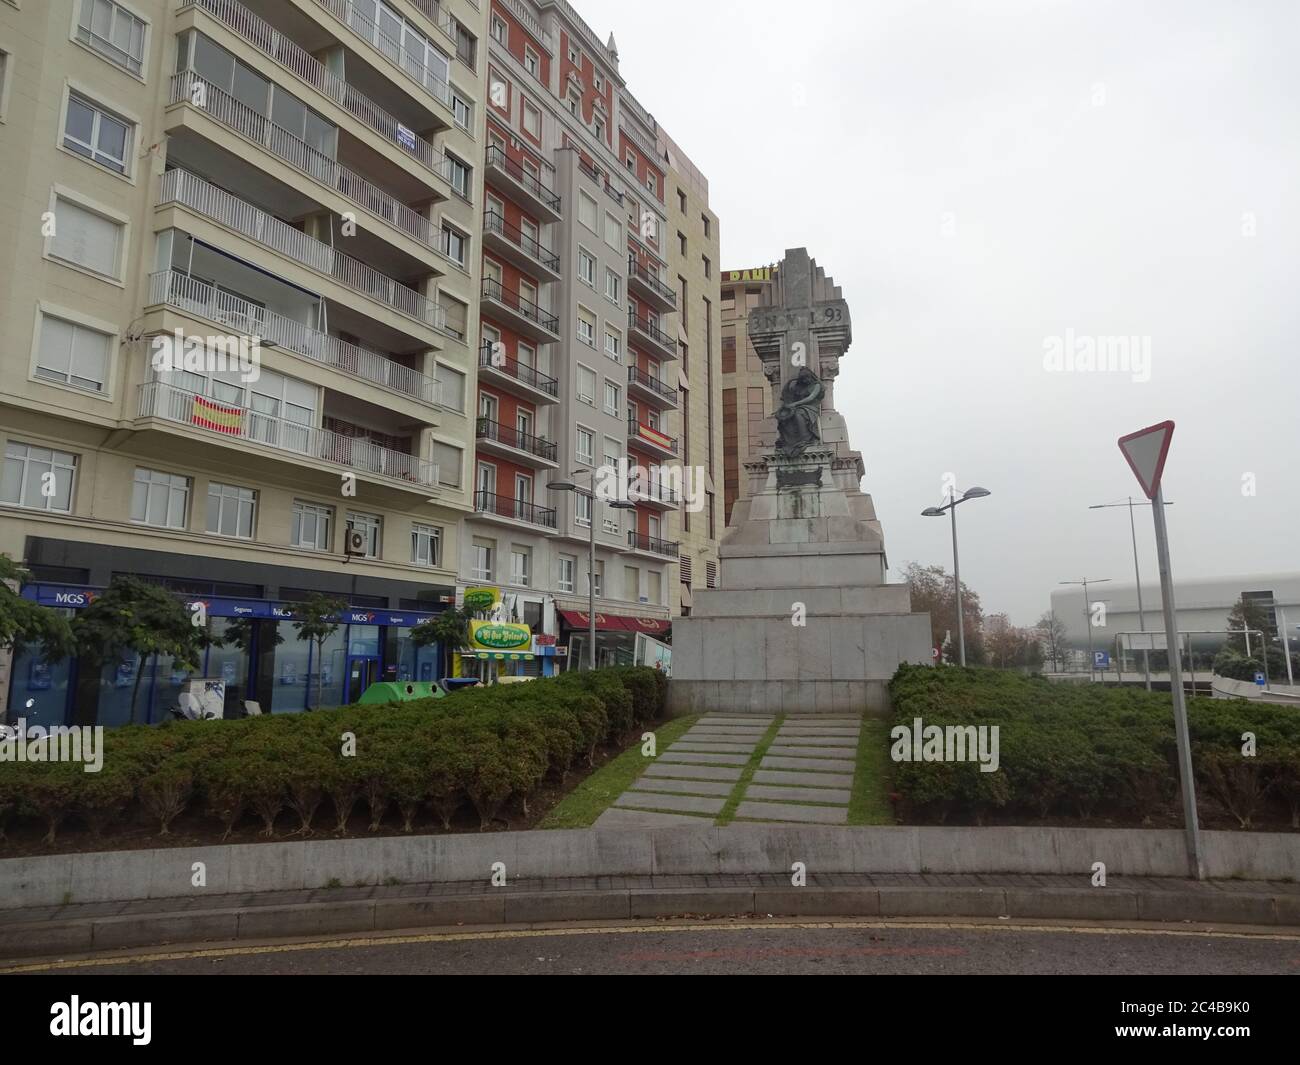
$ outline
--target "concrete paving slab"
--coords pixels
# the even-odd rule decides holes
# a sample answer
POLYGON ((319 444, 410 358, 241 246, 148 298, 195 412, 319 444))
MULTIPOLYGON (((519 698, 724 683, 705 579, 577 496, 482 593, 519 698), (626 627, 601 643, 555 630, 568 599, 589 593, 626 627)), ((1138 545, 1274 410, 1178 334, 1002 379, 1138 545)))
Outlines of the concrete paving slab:
POLYGON ((755 748, 756 744, 722 743, 681 739, 671 744, 666 750, 674 752, 689 751, 700 753, 720 753, 751 754, 755 748))
POLYGON ((760 799, 772 801, 811 802, 833 805, 846 805, 850 802, 851 790, 847 788, 819 788, 769 785, 750 783, 744 794, 744 799, 760 799))
POLYGON ((804 726, 810 726, 820 728, 835 727, 859 728, 862 722, 860 718, 844 718, 824 717, 817 715, 787 715, 783 722, 781 727, 804 726))
POLYGON ((599 816, 594 823, 594 828, 639 828, 666 825, 701 824, 701 818, 685 814, 677 814, 610 807, 599 816))
POLYGON ((769 727, 776 718, 772 716, 720 717, 714 716, 701 718, 696 722, 696 726, 705 725, 718 725, 729 727, 759 726, 764 728, 769 727))
POLYGON ((761 768, 754 773, 753 782, 761 784, 807 786, 817 786, 852 788, 853 774, 831 773, 818 773, 765 769, 761 768))
POLYGON ((662 763, 683 764, 704 764, 711 763, 729 766, 743 766, 749 761, 749 755, 744 754, 672 752, 668 751, 658 756, 658 762, 662 763))
POLYGON ((861 730, 854 728, 821 728, 810 726, 794 726, 792 727, 784 727, 778 730, 778 734, 806 736, 834 736, 852 738, 857 738, 861 730))
POLYGON ((661 777, 643 776, 632 787, 638 791, 667 792, 692 795, 729 796, 734 787, 734 781, 683 780, 661 777))
POLYGON ((618 807, 647 808, 666 811, 715 815, 722 809, 725 799, 719 797, 667 794, 651 792, 642 792, 632 789, 619 796, 614 805, 618 807))
POLYGON ((775 756, 767 755, 761 760, 760 769, 775 769, 798 770, 813 772, 839 772, 852 774, 854 770, 854 762, 849 759, 841 759, 775 756))
POLYGON ((737 810, 736 817, 740 819, 753 819, 769 821, 782 821, 824 824, 845 824, 847 820, 847 807, 800 806, 801 805, 756 801, 742 801, 737 810))
POLYGON ((832 736, 796 734, 790 734, 779 731, 775 737, 774 742, 786 744, 809 746, 825 746, 855 748, 858 742, 858 737, 844 736, 832 736))
POLYGON ((718 728, 693 728, 684 733, 681 738, 688 738, 709 739, 720 742, 732 742, 751 741, 756 742, 764 736, 766 730, 730 730, 718 728))
POLYGON ((779 744, 773 744, 767 750, 767 754, 774 756, 783 756, 813 759, 831 759, 843 761, 850 760, 855 751, 853 749, 798 746, 779 744))
POLYGON ((663 765, 655 763, 647 768, 642 776, 698 780, 724 781, 733 782, 739 779, 742 771, 738 768, 719 766, 703 766, 683 764, 671 764, 663 765))

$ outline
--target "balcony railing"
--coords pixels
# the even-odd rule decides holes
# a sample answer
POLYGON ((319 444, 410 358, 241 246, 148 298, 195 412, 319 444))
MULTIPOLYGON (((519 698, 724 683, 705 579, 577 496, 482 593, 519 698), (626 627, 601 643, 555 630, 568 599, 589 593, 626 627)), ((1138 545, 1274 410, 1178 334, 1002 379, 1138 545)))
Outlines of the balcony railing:
POLYGON ((400 39, 395 39, 364 12, 358 9, 352 0, 315 0, 318 4, 377 50, 382 53, 410 79, 448 110, 452 109, 451 89, 448 82, 438 77, 433 71, 417 62, 414 57, 403 49, 400 39))
POLYGON ((628 497, 632 503, 657 502, 672 507, 679 507, 683 498, 661 482, 650 481, 645 487, 645 492, 638 491, 635 486, 629 488, 628 497))
POLYGON ((558 381, 533 367, 508 358, 493 359, 493 347, 491 343, 486 343, 480 348, 479 368, 492 368, 530 386, 540 390, 552 396, 558 396, 558 381))
POLYGON ((529 453, 549 461, 557 461, 557 444, 544 438, 523 432, 515 428, 480 416, 476 423, 476 438, 495 441, 509 447, 529 453))
POLYGON ((160 418, 232 439, 244 440, 311 459, 328 462, 365 472, 428 486, 437 485, 437 465, 412 455, 382 447, 362 438, 349 437, 311 425, 264 414, 253 409, 225 403, 155 380, 139 386, 138 416, 160 418))
POLYGON ((169 105, 203 99, 200 109, 218 122, 260 145, 273 155, 425 245, 446 253, 446 240, 432 222, 355 172, 314 148, 192 71, 184 71, 172 76, 169 105))
POLYGON ((662 331, 647 318, 638 317, 633 309, 629 308, 628 321, 630 330, 640 332, 662 346, 676 352, 676 343, 672 337, 662 331))
POLYGON ((629 366, 629 382, 638 384, 675 403, 678 398, 678 391, 635 366, 629 366))
POLYGON ((475 494, 475 508, 476 512, 489 514, 509 518, 552 529, 556 528, 556 511, 530 502, 499 495, 479 489, 475 494))
POLYGON ((677 454, 678 448, 678 440, 668 436, 650 426, 640 423, 634 419, 629 419, 628 423, 629 445, 634 447, 637 442, 647 443, 660 448, 673 454, 677 454))
POLYGON ((438 171, 442 156, 430 143, 402 124, 391 114, 350 85, 294 42, 236 0, 181 0, 179 10, 183 11, 191 7, 201 8, 251 45, 324 95, 329 97, 358 120, 432 170, 438 171))
POLYGON ((500 214, 492 210, 485 212, 484 221, 485 231, 496 233, 522 250, 533 259, 539 261, 547 268, 553 271, 558 271, 560 263, 559 256, 544 247, 534 238, 527 235, 518 227, 510 223, 500 214))
POLYGON ((445 312, 415 290, 375 270, 371 267, 307 235, 282 221, 185 170, 173 169, 164 174, 157 206, 181 204, 261 245, 332 278, 341 285, 389 307, 427 326, 440 330, 445 328, 445 312))
MULTIPOLYGON (((472 70, 476 67, 472 44, 467 44, 456 32, 455 27, 456 20, 449 14, 443 11, 437 0, 410 0, 454 45, 458 58, 472 70)), ((477 0, 471 0, 472 5, 477 7, 477 0)))
POLYGON ((587 163, 579 157, 578 162, 579 169, 592 180, 602 185, 606 193, 618 204, 622 206, 624 199, 623 193, 613 186, 606 175, 593 166, 587 163))
POLYGON ((634 276, 642 283, 668 302, 676 306, 676 292, 636 259, 636 255, 629 255, 628 264, 629 275, 634 276))
POLYGON ((501 283, 492 278, 483 278, 481 297, 495 300, 507 306, 529 320, 552 332, 558 332, 558 317, 543 311, 534 303, 513 290, 504 288, 501 283))
POLYGON ((628 544, 631 549, 639 550, 672 557, 677 556, 679 544, 637 532, 629 529, 628 536, 628 544))
POLYGON ((380 354, 308 327, 299 322, 176 271, 160 271, 150 276, 150 305, 165 304, 221 325, 234 333, 260 337, 264 345, 274 344, 354 377, 397 391, 426 403, 440 404, 440 392, 437 381, 380 354))
POLYGON ((527 173, 519 163, 509 158, 502 148, 492 145, 487 148, 485 159, 487 166, 501 169, 526 188, 558 214, 561 202, 558 195, 545 187, 537 177, 527 173))

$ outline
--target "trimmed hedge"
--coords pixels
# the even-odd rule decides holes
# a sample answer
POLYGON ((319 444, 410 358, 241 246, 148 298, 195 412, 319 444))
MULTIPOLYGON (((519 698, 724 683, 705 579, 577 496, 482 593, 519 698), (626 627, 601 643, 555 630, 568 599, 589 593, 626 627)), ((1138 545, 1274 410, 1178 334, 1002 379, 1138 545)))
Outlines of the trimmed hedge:
POLYGON ((527 817, 529 800, 547 777, 561 782, 576 763, 591 765, 601 744, 619 741, 663 714, 667 681, 659 671, 643 667, 619 667, 538 679, 529 683, 466 689, 449 698, 380 705, 352 705, 304 714, 272 715, 226 721, 172 721, 155 727, 131 726, 105 731, 103 769, 86 774, 80 763, 5 763, 0 766, 0 841, 6 821, 15 814, 40 819, 52 844, 61 825, 74 816, 98 836, 139 811, 151 817, 165 836, 176 817, 188 809, 201 810, 223 828, 225 839, 245 814, 256 815, 269 837, 282 813, 293 811, 297 833, 311 833, 328 807, 332 828, 341 833, 361 800, 368 804, 372 831, 394 812, 403 831, 410 832, 422 807, 429 806, 445 830, 463 803, 471 802, 484 829, 514 800, 527 817), (355 756, 343 756, 350 744, 355 756))
MULTIPOLYGON (((950 817, 981 822, 992 813, 1037 819, 1104 817, 1138 823, 1155 819, 1182 820, 1171 695, 1132 687, 1059 684, 1017 673, 988 669, 903 665, 890 683, 894 726, 911 727, 917 717, 924 725, 999 725, 999 771, 984 773, 976 762, 894 762, 894 789, 913 820, 942 822, 950 817)), ((1289 816, 1291 827, 1300 829, 1300 714, 1293 708, 1265 703, 1197 698, 1189 705, 1189 729, 1199 805, 1210 813, 1213 803, 1245 829, 1263 815, 1289 816), (1256 754, 1243 756, 1243 733, 1255 735, 1256 754)))

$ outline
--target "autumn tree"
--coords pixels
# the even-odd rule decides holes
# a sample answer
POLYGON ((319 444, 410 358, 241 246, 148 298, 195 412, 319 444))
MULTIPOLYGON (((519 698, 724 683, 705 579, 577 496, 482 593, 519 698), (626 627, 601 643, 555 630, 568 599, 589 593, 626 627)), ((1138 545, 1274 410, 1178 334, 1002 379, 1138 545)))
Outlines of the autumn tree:
MULTIPOLYGON (((913 561, 904 568, 904 579, 910 590, 913 611, 929 613, 932 633, 932 647, 945 647, 945 654, 949 662, 958 662, 958 650, 954 580, 941 565, 924 566, 913 561), (944 645, 944 636, 951 632, 950 645, 944 645)), ((962 602, 967 664, 983 664, 986 658, 982 628, 983 617, 978 594, 962 582, 962 602)))

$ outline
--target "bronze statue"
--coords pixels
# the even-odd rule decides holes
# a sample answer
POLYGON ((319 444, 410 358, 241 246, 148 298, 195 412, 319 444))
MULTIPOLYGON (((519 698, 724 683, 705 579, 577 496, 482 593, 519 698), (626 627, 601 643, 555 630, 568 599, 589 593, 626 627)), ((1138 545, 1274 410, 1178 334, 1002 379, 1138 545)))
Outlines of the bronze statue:
POLYGON ((807 366, 799 370, 798 374, 786 383, 781 393, 781 405, 775 413, 778 425, 777 452, 791 458, 797 458, 809 445, 820 441, 818 417, 824 390, 823 384, 807 366))

